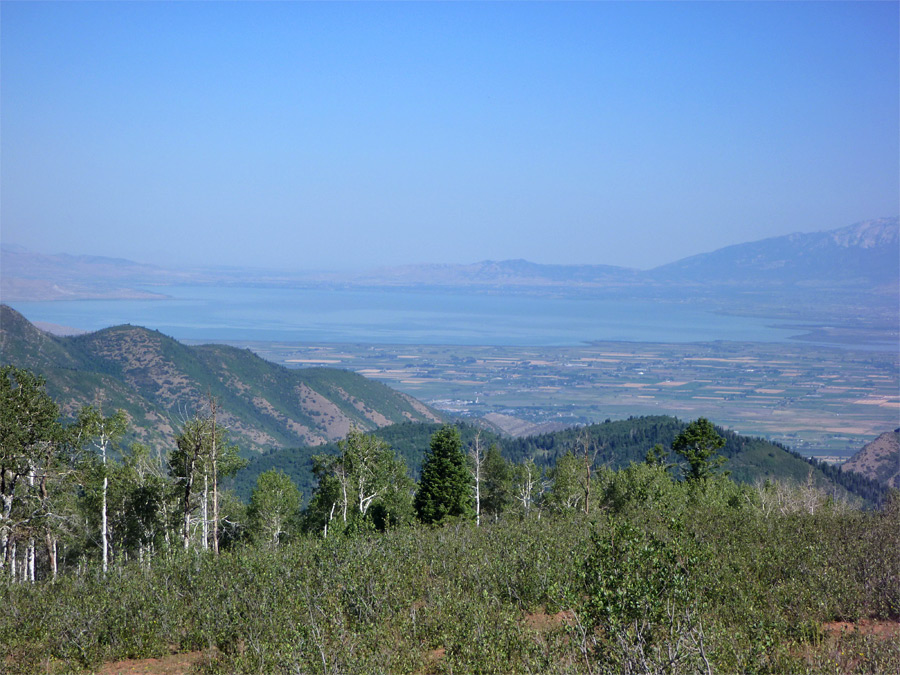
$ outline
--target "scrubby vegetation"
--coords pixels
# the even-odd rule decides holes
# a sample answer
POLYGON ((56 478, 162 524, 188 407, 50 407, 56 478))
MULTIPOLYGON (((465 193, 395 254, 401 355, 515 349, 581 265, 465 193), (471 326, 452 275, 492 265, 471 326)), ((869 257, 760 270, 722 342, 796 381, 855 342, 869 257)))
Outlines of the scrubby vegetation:
POLYGON ((204 651, 201 672, 669 672, 898 672, 898 641, 850 633, 835 642, 823 633, 823 621, 897 618, 900 610, 898 543, 900 503, 895 499, 878 512, 863 512, 825 503, 811 509, 797 489, 778 509, 765 506, 771 486, 752 491, 719 477, 700 484, 676 482, 660 467, 636 466, 600 475, 598 508, 589 517, 572 508, 526 517, 518 511, 478 527, 461 520, 443 527, 405 526, 380 534, 300 538, 280 547, 247 544, 216 556, 200 553, 163 555, 149 563, 116 563, 106 577, 92 564, 72 571, 49 583, 3 585, 0 631, 6 662, 21 672, 89 670, 108 660, 159 655, 172 648, 204 651))
POLYGON ((382 441, 355 431, 333 453, 314 457, 317 484, 306 501, 286 474, 270 470, 259 476, 248 507, 215 489, 217 474, 234 468, 237 456, 213 418, 199 417, 184 426, 171 457, 158 462, 138 447, 123 452, 122 462, 104 454, 122 431, 117 420, 88 412, 65 428, 38 380, 24 371, 4 369, 2 382, 3 566, 0 581, 0 668, 16 673, 90 672, 106 661, 163 655, 171 650, 202 653, 194 668, 203 673, 453 673, 897 672, 900 668, 900 496, 894 492, 876 509, 862 510, 809 480, 738 483, 719 471, 722 439, 705 419, 684 426, 669 446, 647 446, 642 460, 614 469, 598 461, 603 449, 584 429, 550 467, 511 461, 479 435, 469 444, 450 426, 436 432, 419 486, 403 471, 403 461, 382 441), (886 622, 892 629, 886 637, 857 630, 833 636, 826 628, 833 621, 886 622))

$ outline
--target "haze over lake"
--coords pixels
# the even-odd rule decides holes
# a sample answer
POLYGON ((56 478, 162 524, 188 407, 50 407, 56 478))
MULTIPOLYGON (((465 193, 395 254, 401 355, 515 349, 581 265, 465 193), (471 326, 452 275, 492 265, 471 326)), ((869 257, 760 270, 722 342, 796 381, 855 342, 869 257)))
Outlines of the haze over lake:
POLYGON ((11 303, 29 319, 91 331, 125 323, 150 327, 180 340, 241 340, 423 344, 568 346, 595 340, 647 342, 693 342, 718 340, 778 342, 799 334, 797 328, 778 328, 774 319, 740 317, 714 313, 697 304, 657 303, 646 301, 489 294, 427 290, 408 291, 338 290, 185 286, 164 288, 169 300, 95 300, 11 303))

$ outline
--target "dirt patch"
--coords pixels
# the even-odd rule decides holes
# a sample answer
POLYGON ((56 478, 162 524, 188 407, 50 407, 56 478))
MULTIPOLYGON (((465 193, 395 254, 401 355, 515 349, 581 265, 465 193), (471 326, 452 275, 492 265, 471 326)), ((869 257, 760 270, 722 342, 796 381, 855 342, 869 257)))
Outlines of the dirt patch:
POLYGON ((574 625, 575 621, 575 616, 573 610, 566 610, 560 611, 554 614, 547 614, 543 609, 537 612, 525 615, 525 622, 528 627, 537 631, 544 631, 564 625, 574 625))
POLYGON ((352 422, 334 402, 305 384, 301 384, 295 390, 298 394, 301 406, 304 411, 317 417, 317 426, 324 431, 325 440, 335 440, 345 437, 352 426, 352 422))
POLYGON ((370 408, 356 398, 352 396, 342 389, 338 387, 336 390, 339 396, 344 400, 348 402, 367 419, 372 422, 378 427, 383 427, 392 424, 391 420, 379 412, 370 408))
MULTIPOLYGON (((275 409, 271 402, 260 396, 256 396, 252 398, 252 403, 256 409, 268 415, 276 420, 297 437, 311 445, 324 442, 320 437, 313 433, 309 428, 275 409)), ((270 441, 274 444, 274 438, 270 441)))
POLYGON ((127 660, 118 661, 105 664, 97 671, 98 675, 188 675, 195 664, 203 658, 203 652, 178 653, 167 655, 160 658, 154 658, 127 660))
POLYGON ((900 635, 900 622, 896 621, 878 620, 864 619, 856 623, 850 622, 828 622, 823 625, 823 631, 830 636, 839 636, 842 634, 852 633, 856 632, 862 635, 872 635, 886 639, 891 637, 900 635))

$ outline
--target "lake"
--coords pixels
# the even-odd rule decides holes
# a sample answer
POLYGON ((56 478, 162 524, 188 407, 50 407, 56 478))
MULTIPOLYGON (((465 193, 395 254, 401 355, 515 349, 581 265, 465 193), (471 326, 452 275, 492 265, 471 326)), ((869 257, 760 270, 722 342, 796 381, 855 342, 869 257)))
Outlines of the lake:
POLYGON ((152 328, 180 340, 237 340, 461 345, 572 346, 595 340, 645 342, 704 342, 716 340, 771 342, 785 341, 799 331, 772 326, 775 320, 732 316, 705 311, 697 305, 609 299, 486 294, 440 290, 343 290, 186 286, 161 289, 171 298, 163 300, 94 300, 10 303, 27 318, 90 331, 126 323, 152 328))

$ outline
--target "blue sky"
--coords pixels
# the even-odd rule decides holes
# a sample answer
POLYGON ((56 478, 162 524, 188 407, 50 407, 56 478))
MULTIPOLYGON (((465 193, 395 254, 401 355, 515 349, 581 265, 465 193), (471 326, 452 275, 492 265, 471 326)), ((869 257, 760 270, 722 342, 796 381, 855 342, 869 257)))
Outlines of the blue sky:
POLYGON ((106 255, 164 264, 239 264, 306 269, 339 269, 423 262, 460 263, 522 257, 541 263, 600 263, 646 268, 735 243, 795 232, 831 229, 900 211, 900 46, 897 2, 441 3, 62 3, 0 2, 0 223, 2 240, 39 251, 106 255))

